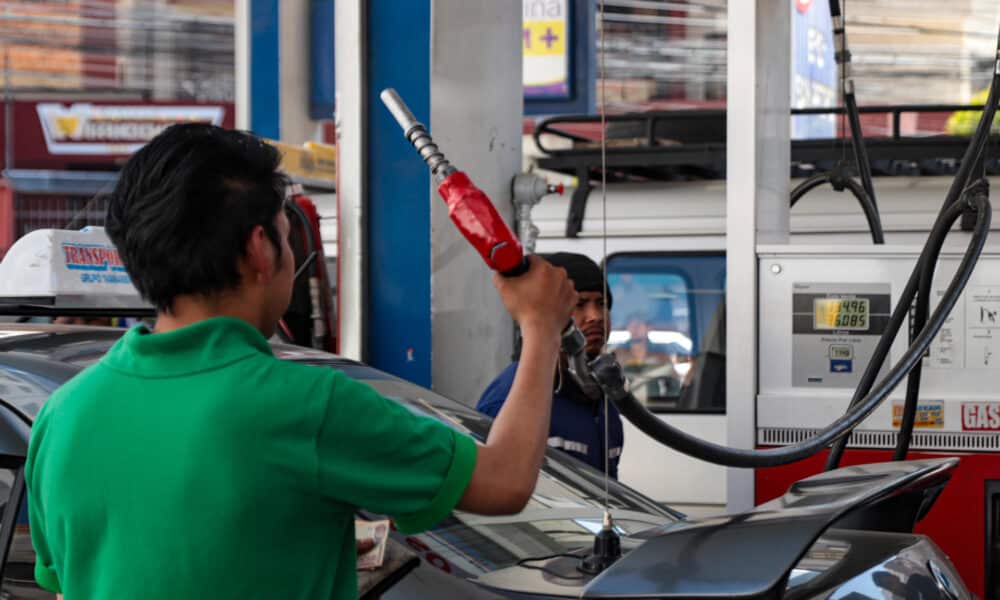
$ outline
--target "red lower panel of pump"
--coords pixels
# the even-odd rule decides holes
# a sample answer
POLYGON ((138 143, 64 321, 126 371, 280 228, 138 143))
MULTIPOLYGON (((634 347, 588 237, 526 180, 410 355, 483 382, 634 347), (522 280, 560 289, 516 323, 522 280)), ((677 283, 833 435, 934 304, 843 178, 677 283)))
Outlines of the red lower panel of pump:
MULTIPOLYGON (((995 598, 994 594, 986 593, 986 547, 997 542, 987 537, 990 533, 987 529, 988 516, 993 529, 1000 527, 996 520, 1000 514, 989 516, 986 507, 997 507, 996 513, 1000 513, 1000 492, 987 499, 987 490, 1000 491, 1000 485, 990 485, 991 482, 1000 482, 1000 453, 986 454, 927 452, 910 452, 909 460, 955 456, 960 458, 960 463, 953 473, 951 480, 927 516, 917 524, 916 532, 930 537, 949 557, 958 569, 970 591, 983 599, 995 598)), ((781 467, 755 470, 755 504, 759 504, 783 495, 794 482, 823 471, 828 452, 824 452, 805 460, 781 467)), ((842 466, 889 461, 892 454, 891 450, 849 449, 843 454, 842 466)), ((995 556, 991 558, 994 563, 999 559, 995 556)), ((991 582, 993 588, 998 582, 991 582)))

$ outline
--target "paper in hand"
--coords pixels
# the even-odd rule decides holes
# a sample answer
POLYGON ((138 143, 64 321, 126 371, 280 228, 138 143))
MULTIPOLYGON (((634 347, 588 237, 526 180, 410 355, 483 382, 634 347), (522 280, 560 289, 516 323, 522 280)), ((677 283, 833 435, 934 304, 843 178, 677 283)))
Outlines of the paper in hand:
POLYGON ((355 520, 355 540, 373 539, 376 545, 369 551, 357 557, 357 570, 363 570, 377 569, 382 566, 384 560, 386 545, 390 528, 390 522, 386 520, 373 521, 355 520))

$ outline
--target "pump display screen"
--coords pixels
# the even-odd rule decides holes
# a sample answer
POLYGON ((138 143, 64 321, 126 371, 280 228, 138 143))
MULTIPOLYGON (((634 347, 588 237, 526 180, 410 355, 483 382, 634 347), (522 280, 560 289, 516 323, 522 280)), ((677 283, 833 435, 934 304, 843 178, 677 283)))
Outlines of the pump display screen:
POLYGON ((814 303, 814 327, 818 330, 853 330, 864 331, 869 330, 870 300, 866 298, 815 298, 814 303))

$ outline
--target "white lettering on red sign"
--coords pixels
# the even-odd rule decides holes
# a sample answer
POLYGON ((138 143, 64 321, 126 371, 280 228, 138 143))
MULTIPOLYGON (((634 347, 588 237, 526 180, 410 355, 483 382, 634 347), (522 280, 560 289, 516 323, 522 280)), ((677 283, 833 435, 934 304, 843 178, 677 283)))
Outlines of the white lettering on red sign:
POLYGON ((105 105, 85 103, 77 103, 67 106, 60 103, 38 103, 36 109, 49 153, 53 155, 86 155, 131 154, 163 130, 173 124, 197 122, 221 125, 226 111, 223 106, 194 105, 105 105))
POLYGON ((967 402, 962 404, 961 408, 962 420, 962 427, 964 431, 1000 431, 1000 403, 992 402, 967 402))

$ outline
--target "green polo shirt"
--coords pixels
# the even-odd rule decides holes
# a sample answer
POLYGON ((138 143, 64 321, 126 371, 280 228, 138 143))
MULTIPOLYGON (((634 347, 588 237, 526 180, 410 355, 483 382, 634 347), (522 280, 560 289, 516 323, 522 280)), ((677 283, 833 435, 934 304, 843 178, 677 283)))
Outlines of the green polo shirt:
POLYGON ((449 514, 465 491, 477 458, 474 440, 432 419, 418 416, 335 370, 276 360, 263 336, 246 322, 231 318, 213 318, 173 332, 153 334, 141 326, 132 329, 98 362, 61 387, 45 404, 33 427, 26 468, 32 540, 37 554, 35 577, 44 588, 65 593, 66 600, 213 598, 356 598, 355 510, 358 506, 391 516, 404 533, 428 528, 449 514))

